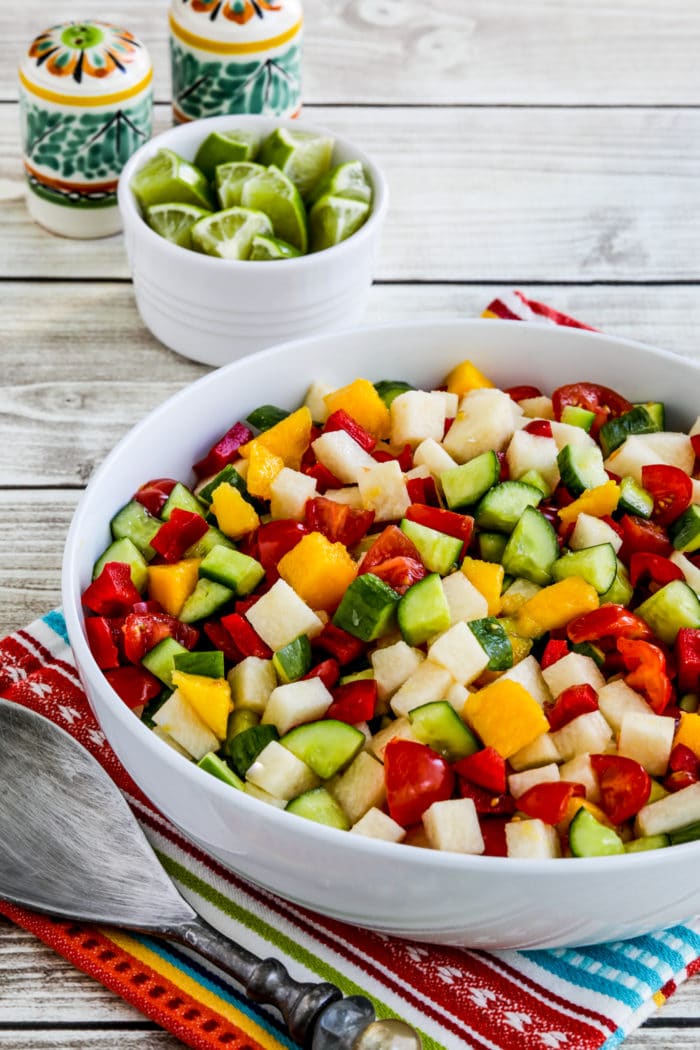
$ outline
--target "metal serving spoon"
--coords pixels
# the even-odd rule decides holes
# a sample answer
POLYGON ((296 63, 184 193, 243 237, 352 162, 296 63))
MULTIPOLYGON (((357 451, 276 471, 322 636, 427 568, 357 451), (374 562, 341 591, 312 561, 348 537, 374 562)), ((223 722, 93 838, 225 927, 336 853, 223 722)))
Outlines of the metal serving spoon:
POLYGON ((73 737, 47 719, 19 705, 0 699, 0 899, 58 917, 133 929, 180 943, 195 951, 239 982, 249 999, 278 1008, 293 1039, 309 1050, 420 1050, 421 1040, 410 1026, 400 1021, 376 1020, 370 1000, 360 996, 346 997, 331 983, 299 983, 292 979, 282 964, 274 959, 262 960, 224 936, 201 919, 179 893, 162 868, 123 797, 101 766, 73 737))

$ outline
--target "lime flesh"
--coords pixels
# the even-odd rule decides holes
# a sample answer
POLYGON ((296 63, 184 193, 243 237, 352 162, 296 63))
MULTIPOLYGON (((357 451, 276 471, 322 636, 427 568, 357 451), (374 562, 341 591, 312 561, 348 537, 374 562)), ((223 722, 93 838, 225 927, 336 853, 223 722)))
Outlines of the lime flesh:
POLYGON ((253 132, 239 129, 233 129, 223 132, 212 132, 201 144, 195 156, 194 163, 205 175, 209 180, 213 180, 216 167, 223 164, 236 161, 253 161, 258 149, 258 138, 253 132))
POLYGON ((294 182, 302 197, 306 197, 318 181, 330 168, 334 143, 333 138, 306 131, 281 127, 274 130, 262 143, 259 160, 266 165, 274 165, 282 171, 294 182))
POLYGON ((154 231, 172 243, 188 249, 192 247, 191 232, 192 226, 201 219, 210 214, 207 210, 194 205, 175 202, 154 205, 146 210, 146 218, 148 223, 154 231))
POLYGON ((144 211, 155 204, 180 202, 211 209, 213 202, 207 181, 203 173, 195 166, 169 149, 161 149, 142 166, 131 179, 130 187, 144 211))
POLYGON ((370 213, 370 207, 367 203, 350 198, 327 195, 316 201, 309 214, 309 228, 310 248, 312 252, 323 250, 338 244, 355 232, 363 225, 370 213))
POLYGON ((372 198, 372 188, 366 176, 362 163, 356 160, 343 163, 333 168, 317 182, 307 199, 307 205, 310 207, 323 196, 328 195, 348 197, 370 203, 372 198))
POLYGON ((270 236, 273 232, 271 222, 264 213, 240 207, 235 207, 211 214, 201 219, 191 228, 192 247, 206 254, 228 259, 247 259, 255 236, 262 235, 270 236))
POLYGON ((265 173, 266 169, 263 165, 251 162, 232 162, 217 166, 215 177, 216 181, 217 193, 222 208, 227 209, 241 204, 241 196, 244 183, 254 175, 265 173))
POLYGON ((261 173, 246 180, 242 186, 241 199, 242 206, 264 212, 270 218, 275 236, 291 244, 302 253, 306 251, 308 241, 305 209, 299 191, 290 179, 274 166, 270 166, 261 173))
POLYGON ((301 253, 292 245, 278 238, 261 235, 256 235, 253 239, 250 253, 248 259, 252 261, 263 261, 283 259, 298 257, 301 253))

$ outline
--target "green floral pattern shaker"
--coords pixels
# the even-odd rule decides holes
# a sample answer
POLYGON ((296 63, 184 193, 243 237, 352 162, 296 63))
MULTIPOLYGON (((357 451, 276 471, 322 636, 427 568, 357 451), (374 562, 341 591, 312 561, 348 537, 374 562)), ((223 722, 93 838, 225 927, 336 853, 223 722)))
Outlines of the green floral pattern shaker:
POLYGON ((172 0, 170 16, 170 37, 174 120, 180 122, 223 114, 267 114, 288 117, 297 115, 301 106, 301 63, 302 11, 300 0, 172 0))
POLYGON ((121 229, 115 190, 121 169, 134 151, 150 137, 152 117, 152 67, 146 48, 129 31, 100 21, 66 22, 43 31, 32 42, 20 65, 20 113, 28 208, 33 218, 47 229, 65 236, 86 238, 110 235, 121 229))

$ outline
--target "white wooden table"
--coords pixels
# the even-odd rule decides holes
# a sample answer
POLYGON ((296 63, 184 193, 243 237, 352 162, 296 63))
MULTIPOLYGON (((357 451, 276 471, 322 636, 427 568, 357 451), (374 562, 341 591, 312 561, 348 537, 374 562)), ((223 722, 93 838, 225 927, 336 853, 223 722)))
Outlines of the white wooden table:
MULTIPOLYGON (((700 322, 700 6, 696 0, 587 0, 306 0, 305 101, 309 116, 353 138, 383 164, 393 194, 379 269, 367 312, 367 320, 476 315, 494 295, 516 286, 609 332, 632 336, 689 356, 700 355, 697 333, 700 322)), ((63 537, 82 486, 116 440, 155 404, 207 370, 164 349, 143 328, 135 310, 121 237, 84 243, 54 238, 31 223, 21 200, 0 203, 0 632, 6 633, 58 604, 63 537)), ((0 1048, 167 1050, 181 1044, 22 932, 0 921, 0 1048)), ((77 8, 42 0, 26 0, 20 5, 0 4, 0 180, 21 178, 15 70, 22 47, 41 29, 66 17, 101 17, 129 27, 148 43, 156 67, 157 128, 169 125, 166 0, 81 1, 77 8)), ((624 1045, 631 1050, 700 1048, 700 989, 696 978, 624 1045)))

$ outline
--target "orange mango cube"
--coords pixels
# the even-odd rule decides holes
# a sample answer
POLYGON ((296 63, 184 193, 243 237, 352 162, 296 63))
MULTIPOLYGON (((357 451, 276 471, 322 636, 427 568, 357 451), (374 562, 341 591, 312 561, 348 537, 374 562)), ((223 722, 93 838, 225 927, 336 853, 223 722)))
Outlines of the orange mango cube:
POLYGON ((335 608, 356 575, 356 565, 343 543, 332 543, 321 532, 312 532, 303 537, 294 547, 283 556, 278 565, 279 574, 313 610, 335 608))
POLYGON ((259 520, 257 512, 235 487, 227 482, 222 482, 214 491, 212 495, 212 510, 216 517, 219 529, 227 536, 232 539, 239 539, 258 526, 259 520))
POLYGON ((479 592, 486 598, 488 605, 488 616, 497 616, 501 607, 501 592, 505 573, 502 565, 494 562, 488 562, 467 557, 462 561, 461 571, 479 592))
POLYGON ((341 408, 366 430, 378 439, 384 439, 390 436, 391 427, 390 412, 371 382, 365 379, 356 379, 350 384, 336 390, 325 396, 324 401, 330 415, 341 408))
POLYGON ((201 559, 191 557, 172 564, 149 565, 148 570, 148 588, 149 598, 158 602, 166 612, 175 617, 179 615, 186 600, 194 590, 198 580, 198 572, 201 559))
POLYGON ((309 444, 312 426, 312 418, 308 406, 303 406, 249 442, 240 447, 239 452, 243 458, 249 459, 253 450, 263 448, 284 460, 282 464, 298 471, 304 453, 309 444))
POLYGON ((513 680, 499 679, 467 697, 463 710, 464 718, 486 746, 492 746, 506 759, 532 742, 549 728, 549 723, 538 703, 523 686, 513 680))

